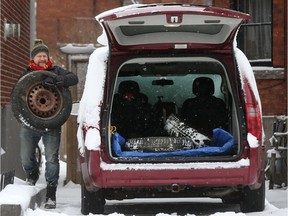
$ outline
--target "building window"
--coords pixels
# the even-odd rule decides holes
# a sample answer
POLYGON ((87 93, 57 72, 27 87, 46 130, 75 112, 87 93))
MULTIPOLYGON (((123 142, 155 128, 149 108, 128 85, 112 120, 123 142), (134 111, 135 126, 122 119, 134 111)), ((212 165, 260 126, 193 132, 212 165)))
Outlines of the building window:
POLYGON ((251 0, 234 0, 234 9, 242 12, 250 14, 251 19, 242 25, 239 32, 237 39, 238 46, 246 55, 250 61, 252 65, 271 65, 272 47, 272 4, 271 0, 263 0, 259 1, 251 0))

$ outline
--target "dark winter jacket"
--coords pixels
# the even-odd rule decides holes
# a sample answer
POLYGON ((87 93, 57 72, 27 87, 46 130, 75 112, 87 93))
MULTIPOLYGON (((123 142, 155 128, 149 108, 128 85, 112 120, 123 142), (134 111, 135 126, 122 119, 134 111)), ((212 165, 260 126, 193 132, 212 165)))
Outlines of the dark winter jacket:
MULTIPOLYGON (((75 85, 78 83, 78 78, 75 74, 64 69, 58 66, 52 66, 52 67, 45 69, 45 71, 49 71, 54 73, 63 79, 64 84, 63 87, 67 87, 66 88, 70 86, 75 85)), ((36 70, 30 69, 32 68, 28 68, 19 76, 22 77, 31 72, 36 70)), ((38 72, 41 73, 41 71, 38 72)))

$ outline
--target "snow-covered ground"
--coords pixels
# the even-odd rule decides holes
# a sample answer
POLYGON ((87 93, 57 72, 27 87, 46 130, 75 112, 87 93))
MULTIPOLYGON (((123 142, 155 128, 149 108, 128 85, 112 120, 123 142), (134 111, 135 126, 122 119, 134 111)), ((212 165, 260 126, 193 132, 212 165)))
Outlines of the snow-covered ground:
MULTIPOLYGON (((138 215, 152 215, 151 210, 157 216, 177 216, 177 210, 172 213, 162 213, 165 212, 171 212, 171 209, 167 210, 167 207, 174 206, 176 210, 179 204, 179 209, 183 208, 188 208, 184 211, 186 216, 196 216, 200 215, 219 216, 284 216, 288 215, 287 200, 287 188, 275 188, 275 190, 266 190, 266 206, 264 212, 246 213, 246 214, 239 212, 239 209, 238 205, 230 205, 230 207, 223 207, 220 199, 197 198, 163 199, 139 199, 120 201, 107 201, 107 215, 111 216, 138 215), (159 212, 152 210, 156 208, 159 212), (198 210, 194 211, 195 207, 198 210), (211 208, 208 211, 207 208, 211 208)), ((35 187, 26 185, 26 183, 20 179, 16 178, 13 185, 8 185, 0 194, 0 204, 20 204, 24 210, 24 216, 77 216, 81 215, 80 209, 81 207, 81 192, 80 185, 70 182, 64 186, 63 183, 65 179, 66 171, 66 163, 61 162, 61 168, 59 184, 57 195, 57 208, 53 210, 47 210, 42 207, 44 206, 38 207, 34 210, 28 208, 30 196, 32 196, 42 188, 45 187, 44 172, 42 171, 40 178, 35 187)), ((181 211, 181 215, 183 215, 183 209, 181 211)))

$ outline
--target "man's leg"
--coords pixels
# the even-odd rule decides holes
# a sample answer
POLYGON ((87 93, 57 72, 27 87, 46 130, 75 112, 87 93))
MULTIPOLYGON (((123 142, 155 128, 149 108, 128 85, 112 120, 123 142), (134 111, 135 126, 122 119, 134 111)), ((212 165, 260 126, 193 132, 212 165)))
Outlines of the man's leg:
POLYGON ((59 150, 61 134, 61 128, 57 129, 55 129, 48 131, 43 134, 43 141, 45 148, 46 167, 45 176, 47 184, 46 202, 44 207, 47 208, 56 208, 56 191, 58 183, 59 177, 59 150))
POLYGON ((37 181, 39 178, 39 169, 38 164, 36 158, 35 151, 39 141, 41 138, 41 133, 25 127, 21 127, 19 136, 20 138, 20 157, 22 165, 26 174, 27 180, 31 185, 35 185, 37 181))

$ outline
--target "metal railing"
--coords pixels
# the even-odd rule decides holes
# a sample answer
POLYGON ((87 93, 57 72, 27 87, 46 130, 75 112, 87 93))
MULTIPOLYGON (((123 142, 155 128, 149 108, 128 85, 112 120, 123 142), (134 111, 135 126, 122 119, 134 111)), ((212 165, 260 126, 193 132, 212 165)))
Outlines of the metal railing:
POLYGON ((269 140, 270 144, 272 148, 268 150, 267 151, 267 162, 266 171, 265 169, 266 176, 269 180, 269 189, 273 189, 275 184, 279 186, 279 187, 286 186, 287 186, 287 136, 288 138, 287 123, 288 117, 283 115, 281 116, 276 116, 273 125, 273 132, 272 136, 269 140))

